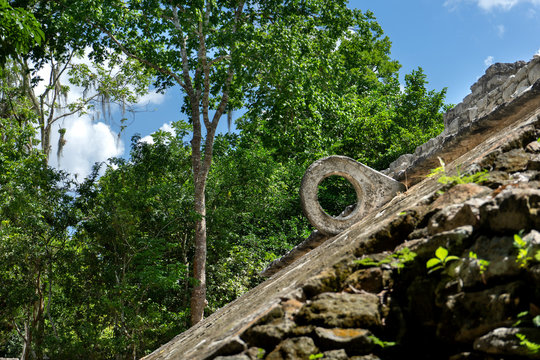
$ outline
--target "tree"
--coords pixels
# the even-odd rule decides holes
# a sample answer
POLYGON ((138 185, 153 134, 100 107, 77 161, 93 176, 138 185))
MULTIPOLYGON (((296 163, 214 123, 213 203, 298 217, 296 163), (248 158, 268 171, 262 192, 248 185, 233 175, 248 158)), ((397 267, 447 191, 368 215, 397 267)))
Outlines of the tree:
MULTIPOLYGON (((19 124, 15 115, 10 118, 0 118, 0 197, 0 284, 0 329, 8 329, 7 334, 0 330, 0 336, 11 333, 13 329, 18 334, 22 350, 20 357, 25 360, 34 352, 41 359, 45 330, 45 319, 50 316, 50 311, 53 300, 53 287, 55 280, 55 268, 62 260, 66 243, 68 226, 74 225, 73 218, 70 209, 71 198, 68 194, 69 186, 64 174, 47 167, 43 160, 43 153, 27 145, 35 135, 33 127, 27 124, 19 124)), ((26 112, 19 103, 19 112, 26 112)))
MULTIPOLYGON (((279 30, 300 22, 305 31, 289 34, 294 37, 335 45, 348 36, 349 28, 363 23, 358 13, 347 9, 344 1, 313 0, 309 1, 171 1, 100 1, 96 0, 78 1, 63 0, 65 11, 71 15, 73 24, 80 23, 85 24, 87 33, 101 33, 100 42, 106 48, 113 48, 149 67, 157 73, 157 85, 160 90, 176 84, 184 90, 185 96, 182 108, 194 126, 191 143, 194 186, 194 209, 199 217, 195 226, 194 276, 197 284, 193 287, 191 307, 193 325, 202 319, 206 302, 206 205, 205 188, 212 161, 214 138, 219 121, 224 113, 240 107, 246 91, 260 87, 260 78, 270 69, 259 60, 268 56, 274 48, 258 45, 279 34, 279 30)), ((273 65, 282 70, 282 61, 273 65)))
MULTIPOLYGON (((348 15, 354 19, 348 21, 348 32, 336 41, 317 29, 313 30, 304 22, 294 22, 275 28, 275 32, 265 38, 258 46, 273 49, 264 57, 252 57, 252 61, 260 62, 259 67, 268 69, 259 78, 258 87, 251 89, 247 103, 248 112, 238 125, 241 130, 260 139, 266 148, 273 149, 276 158, 282 160, 292 158, 307 165, 318 158, 334 154, 347 155, 375 168, 384 169, 393 160, 403 153, 414 151, 416 147, 443 130, 442 114, 445 89, 439 92, 426 90, 427 80, 421 69, 406 75, 403 92, 399 82, 399 63, 389 57, 391 45, 372 13, 353 11, 348 15), (298 33, 310 35, 297 38, 298 33)), ((337 18, 335 27, 341 24, 337 18)))
MULTIPOLYGON (((33 112, 38 116, 32 118, 40 133, 40 145, 45 155, 45 161, 49 161, 51 147, 51 134, 56 126, 58 131, 57 158, 61 157, 63 147, 66 142, 66 130, 62 123, 71 116, 79 116, 92 112, 93 119, 106 121, 110 120, 111 104, 117 104, 125 116, 126 109, 133 110, 138 97, 147 93, 152 72, 131 59, 112 53, 105 58, 97 58, 92 63, 88 63, 89 45, 92 39, 78 32, 78 28, 69 23, 65 17, 59 15, 55 2, 39 0, 18 1, 19 7, 13 8, 2 1, 0 5, 0 15, 6 19, 5 27, 7 32, 4 45, 9 48, 2 56, 0 63, 5 73, 1 80, 7 85, 16 89, 31 102, 33 112), (78 87, 82 95, 74 99, 70 92, 73 86, 78 87)), ((120 132, 125 127, 123 118, 120 122, 120 132)), ((9 102, 13 100, 7 96, 0 101, 9 102)))
POLYGON ((74 273, 75 280, 65 284, 67 304, 78 317, 71 315, 64 325, 64 334, 75 333, 76 337, 69 339, 57 349, 58 354, 75 354, 87 358, 126 358, 137 359, 188 327, 189 294, 184 291, 189 284, 189 256, 193 249, 187 241, 194 218, 191 208, 192 194, 189 148, 182 140, 186 130, 177 122, 175 136, 161 131, 154 135, 154 145, 139 141, 139 137, 133 137, 130 161, 114 158, 102 177, 98 177, 98 168, 79 188, 76 206, 81 212, 81 221, 74 236, 74 242, 80 244, 79 255, 74 257, 80 265, 74 273))
POLYGON ((17 7, 12 7, 7 0, 0 0, 0 66, 4 65, 8 58, 24 53, 27 53, 33 45, 38 45, 43 41, 44 35, 39 22, 37 21, 32 13, 23 8, 17 7))

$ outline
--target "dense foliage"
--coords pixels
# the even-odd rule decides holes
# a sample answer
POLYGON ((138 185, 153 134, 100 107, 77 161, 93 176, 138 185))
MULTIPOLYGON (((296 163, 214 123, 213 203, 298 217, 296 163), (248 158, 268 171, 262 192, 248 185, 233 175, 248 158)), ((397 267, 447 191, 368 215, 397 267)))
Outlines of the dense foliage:
MULTIPOLYGON (((306 166, 320 157, 333 154, 346 155, 379 169, 441 131, 445 91, 428 91, 426 77, 420 68, 405 76, 402 88, 399 82, 399 63, 390 57, 390 43, 372 14, 348 9, 342 1, 247 2, 242 35, 232 32, 229 8, 238 2, 174 2, 185 6, 185 12, 174 15, 152 1, 134 1, 124 10, 119 1, 52 2, 26 1, 0 2, 0 14, 27 29, 2 40, 11 47, 2 61, 0 103, 0 356, 19 356, 23 359, 117 359, 140 358, 190 326, 192 290, 200 284, 193 272, 196 249, 196 224, 206 221, 206 315, 218 309, 260 282, 259 271, 307 237, 312 229, 301 212, 298 190, 306 166), (129 156, 95 165, 93 174, 78 183, 47 165, 49 144, 43 147, 45 127, 63 114, 92 111, 92 99, 86 97, 73 104, 54 102, 70 90, 56 80, 47 87, 48 94, 34 94, 35 70, 49 61, 60 71, 71 71, 72 82, 89 89, 103 89, 95 95, 116 102, 136 102, 136 95, 148 90, 149 76, 157 73, 155 84, 163 91, 179 76, 184 85, 192 79, 193 93, 187 90, 183 109, 191 121, 174 123, 174 133, 156 132, 152 144, 133 137, 129 156), (201 32, 191 25, 204 21, 201 14, 213 6, 224 11, 212 12, 207 29, 223 26, 221 35, 210 32, 207 46, 215 46, 215 65, 207 74, 199 53, 200 39, 175 48, 167 42, 179 41, 180 37, 162 35, 169 25, 163 21, 175 16, 186 32, 201 32), (237 122, 238 132, 192 141, 203 134, 194 113, 219 109, 226 92, 229 96, 222 114, 242 107, 247 111, 237 122), (196 166, 210 157, 214 165, 204 169, 205 212, 195 207, 197 183, 196 166), (82 45, 92 44, 96 72, 69 61, 83 50, 74 46, 87 35, 82 45), (102 35, 107 23, 123 27, 126 39, 102 35), (190 49, 188 62, 193 71, 184 72, 181 60, 183 49, 190 49), (112 77, 102 60, 125 68, 112 77), (132 40, 127 62, 119 43, 132 40), (207 88, 209 97, 190 98, 190 94, 201 96, 207 88), (53 39, 62 32, 62 42, 53 39), (37 99, 47 106, 36 106, 37 99)), ((320 194, 325 210, 335 215, 350 203, 350 194, 339 179, 323 183, 320 194)))

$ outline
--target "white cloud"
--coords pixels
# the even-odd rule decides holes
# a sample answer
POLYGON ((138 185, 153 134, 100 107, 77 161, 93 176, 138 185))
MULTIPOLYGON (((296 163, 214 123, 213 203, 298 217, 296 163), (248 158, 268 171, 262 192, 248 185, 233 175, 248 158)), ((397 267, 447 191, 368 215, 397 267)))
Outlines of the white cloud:
POLYGON ((490 10, 494 8, 499 8, 503 10, 508 10, 510 9, 517 4, 521 0, 477 0, 478 6, 483 9, 488 10, 490 10))
POLYGON ((540 6, 540 0, 446 0, 444 4, 445 7, 449 7, 452 11, 456 8, 458 4, 465 1, 474 3, 483 10, 490 11, 493 9, 497 9, 507 11, 519 4, 529 4, 533 6, 540 6))
MULTIPOLYGON (((174 136, 176 134, 175 130, 172 126, 172 123, 165 123, 158 129, 160 130, 171 133, 174 136)), ((149 144, 154 144, 154 141, 151 134, 141 138, 140 140, 141 142, 145 142, 149 144)))
POLYGON ((488 56, 484 61, 485 66, 487 67, 491 66, 494 62, 494 57, 492 56, 488 56))
POLYGON ((140 98, 138 102, 139 105, 156 104, 160 104, 164 102, 165 100, 165 94, 158 93, 154 91, 146 94, 141 97, 140 98))
POLYGON ((90 173, 94 163, 104 161, 111 157, 120 156, 124 151, 124 145, 115 132, 107 124, 100 122, 95 123, 87 116, 68 118, 62 123, 62 127, 66 129, 65 138, 66 142, 60 158, 57 158, 57 154, 59 135, 58 130, 59 126, 54 126, 51 138, 52 148, 50 156, 50 165, 65 170, 72 174, 77 174, 79 179, 86 176, 90 173))
POLYGON ((537 55, 540 56, 540 47, 537 52, 535 52, 537 53, 533 55, 537 55))
POLYGON ((499 37, 502 37, 504 35, 505 31, 505 26, 503 25, 498 25, 497 28, 497 32, 499 37))

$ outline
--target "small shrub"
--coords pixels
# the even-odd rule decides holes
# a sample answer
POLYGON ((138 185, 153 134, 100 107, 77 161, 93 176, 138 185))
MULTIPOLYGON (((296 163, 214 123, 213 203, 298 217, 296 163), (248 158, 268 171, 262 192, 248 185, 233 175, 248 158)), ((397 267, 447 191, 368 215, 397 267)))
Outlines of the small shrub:
POLYGON ((428 260, 426 264, 426 268, 429 269, 428 273, 431 273, 437 270, 445 268, 448 262, 460 259, 456 256, 448 255, 448 250, 440 246, 435 252, 435 257, 428 260))

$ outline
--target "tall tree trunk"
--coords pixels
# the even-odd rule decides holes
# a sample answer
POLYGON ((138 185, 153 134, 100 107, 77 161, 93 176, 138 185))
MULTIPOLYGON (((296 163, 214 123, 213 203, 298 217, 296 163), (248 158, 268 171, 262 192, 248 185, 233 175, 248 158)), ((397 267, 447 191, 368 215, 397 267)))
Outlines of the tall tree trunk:
POLYGON ((207 304, 206 295, 206 257, 207 251, 206 244, 207 240, 206 227, 205 189, 205 181, 198 181, 195 186, 195 211, 201 217, 196 221, 195 228, 195 250, 193 264, 193 270, 196 283, 192 291, 191 300, 191 324, 194 325, 203 319, 204 314, 204 310, 207 304))
POLYGON ((23 360, 28 360, 29 358, 30 353, 31 349, 32 337, 31 325, 30 324, 31 320, 28 318, 24 323, 24 324, 23 347, 20 359, 23 360))

